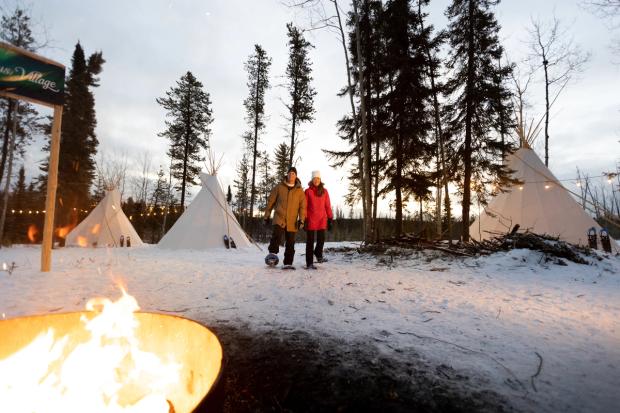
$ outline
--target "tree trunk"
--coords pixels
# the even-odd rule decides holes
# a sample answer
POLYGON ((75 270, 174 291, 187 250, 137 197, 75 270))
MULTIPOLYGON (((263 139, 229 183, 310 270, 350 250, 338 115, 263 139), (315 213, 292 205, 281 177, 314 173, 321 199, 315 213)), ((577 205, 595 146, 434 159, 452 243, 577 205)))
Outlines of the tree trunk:
POLYGON ((171 199, 172 201, 171 193, 172 187, 171 189, 172 173, 172 157, 171 159, 169 171, 169 183, 166 202, 166 209, 164 217, 162 224, 161 232, 161 236, 160 239, 164 236, 165 232, 167 217, 170 212, 172 204, 171 199))
POLYGON ((4 129, 4 137, 3 141, 1 157, 0 162, 0 182, 2 182, 6 165, 6 161, 7 157, 9 144, 10 140, 10 132, 12 124, 12 116, 14 103, 14 99, 7 99, 9 103, 8 106, 6 122, 6 126, 4 129))
POLYGON ((252 177, 250 199, 250 217, 253 217, 253 211, 255 192, 255 184, 256 166, 257 152, 258 130, 259 123, 258 104, 259 95, 260 75, 260 68, 258 68, 259 72, 257 74, 256 88, 255 97, 255 106, 254 104, 255 112, 254 137, 253 158, 252 177))
POLYGON ((377 141, 375 144, 375 161, 374 170, 375 168, 374 185, 373 208, 372 218, 373 240, 376 241, 378 240, 378 235, 376 230, 377 224, 377 210, 379 191, 379 166, 380 154, 379 152, 380 144, 377 139, 377 141))
POLYGON ((359 17, 357 4, 358 0, 353 0, 356 40, 356 47, 358 58, 358 67, 360 87, 359 86, 360 94, 361 130, 362 152, 362 159, 363 169, 361 172, 363 190, 362 194, 365 205, 363 221, 364 225, 364 241, 367 243, 372 240, 371 225, 371 202, 370 169, 370 150, 367 133, 366 105, 364 92, 365 88, 364 58, 362 53, 361 40, 359 25, 359 17))
POLYGON ((9 196, 14 150, 16 135, 19 106, 16 101, 15 108, 15 115, 13 118, 12 132, 9 145, 8 152, 8 160, 6 182, 5 180, 4 196, 2 210, 0 217, 0 246, 2 245, 2 241, 4 236, 4 227, 6 218, 6 214, 8 207, 8 200, 9 196))
POLYGON ((472 101, 474 76, 474 32, 473 23, 474 1, 469 0, 468 42, 468 70, 465 94, 466 103, 465 132, 464 152, 463 156, 464 168, 464 182, 463 193, 462 216, 462 237, 465 242, 469 241, 469 220, 471 197, 471 186, 472 163, 471 157, 472 153, 472 135, 473 105, 472 101))
POLYGON ((181 199, 181 212, 184 212, 184 207, 186 184, 189 147, 190 134, 191 124, 190 120, 191 114, 191 100, 189 95, 187 98, 187 106, 185 138, 184 152, 183 163, 182 184, 181 199))
MULTIPOLYGON (((443 136, 443 131, 438 97, 439 93, 435 80, 435 74, 431 65, 432 57, 430 50, 427 43, 425 50, 426 56, 429 63, 428 70, 428 74, 431 85, 431 92, 433 97, 433 101, 435 128, 435 132, 438 150, 437 153, 438 174, 436 208, 436 226, 437 236, 440 240, 442 236, 442 187, 445 183, 446 200, 449 206, 447 179, 447 172, 445 162, 443 136)), ((418 15, 422 31, 424 31, 423 17, 421 10, 421 1, 418 1, 418 15)))
POLYGON ((402 170, 403 166, 402 151, 402 139, 401 132, 402 128, 399 124, 399 131, 397 132, 396 153, 396 163, 395 180, 394 184, 395 188, 395 212, 396 236, 403 234, 403 213, 402 190, 402 170))
MULTIPOLYGON (((363 184, 363 157, 362 144, 359 132, 359 127, 355 104, 354 101, 354 90, 352 81, 350 60, 349 60, 345 34, 343 28, 337 0, 332 0, 338 21, 341 38, 341 43, 343 47, 347 72, 347 79, 349 99, 351 107, 354 132, 358 161, 358 168, 360 176, 360 183, 362 202, 363 216, 366 216, 365 188, 363 184)), ((366 240, 366 226, 363 224, 362 234, 362 238, 366 240)), ((356 6, 355 0, 353 0, 354 6, 356 6)))
POLYGON ((294 151, 295 141, 296 123, 297 107, 297 78, 295 78, 294 85, 294 95, 292 111, 292 122, 291 143, 289 159, 289 167, 293 166, 294 151))
POLYGON ((549 140, 548 128, 549 122, 549 110, 550 106, 549 101, 549 92, 548 69, 548 62, 543 52, 543 62, 545 78, 545 166, 549 167, 549 152, 548 148, 549 140))

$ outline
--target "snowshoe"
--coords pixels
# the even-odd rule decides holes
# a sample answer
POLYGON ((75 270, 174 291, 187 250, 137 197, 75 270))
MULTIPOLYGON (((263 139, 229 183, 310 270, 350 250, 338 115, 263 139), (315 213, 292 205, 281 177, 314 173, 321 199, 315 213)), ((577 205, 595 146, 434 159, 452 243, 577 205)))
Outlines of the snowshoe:
POLYGON ((296 268, 292 265, 283 265, 282 269, 285 270, 295 270, 296 268))
POLYGON ((314 265, 308 265, 310 266, 306 266, 305 269, 310 270, 317 270, 318 268, 314 265))
POLYGON ((328 262, 328 259, 324 257, 319 257, 321 258, 317 258, 316 262, 319 263, 323 263, 328 262))
POLYGON ((607 229, 603 228, 600 231, 600 235, 601 245, 604 251, 608 253, 611 253, 611 246, 610 237, 608 232, 607 229))
POLYGON ((277 255, 273 253, 269 253, 265 258, 265 264, 270 267, 274 267, 279 263, 279 259, 277 255))
POLYGON ((597 249, 597 236, 596 229, 597 228, 593 227, 589 229, 587 234, 588 242, 589 247, 593 249, 597 249))

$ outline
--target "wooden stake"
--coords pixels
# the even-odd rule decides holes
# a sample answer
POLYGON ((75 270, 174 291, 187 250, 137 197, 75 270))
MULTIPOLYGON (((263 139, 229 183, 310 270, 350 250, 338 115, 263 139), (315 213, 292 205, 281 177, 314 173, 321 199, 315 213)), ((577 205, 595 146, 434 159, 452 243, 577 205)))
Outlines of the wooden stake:
POLYGON ((62 105, 54 105, 54 111, 50 149, 50 156, 49 160, 46 205, 41 258, 41 272, 49 272, 51 268, 51 253, 53 238, 55 208, 58 172, 60 137, 63 107, 62 105))

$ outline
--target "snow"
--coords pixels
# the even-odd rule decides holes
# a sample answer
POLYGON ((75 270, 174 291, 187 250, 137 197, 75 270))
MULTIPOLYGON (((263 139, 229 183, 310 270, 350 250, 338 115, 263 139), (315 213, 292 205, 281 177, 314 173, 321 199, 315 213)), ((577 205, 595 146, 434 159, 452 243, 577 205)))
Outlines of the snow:
MULTIPOLYGON (((350 341, 365 340, 396 360, 412 348, 439 371, 446 365, 471 378, 467 385, 494 391, 508 398, 514 407, 523 411, 616 412, 620 397, 620 257, 593 260, 592 266, 567 263, 566 267, 546 262, 540 252, 518 250, 477 258, 453 258, 437 252, 411 252, 408 256, 378 257, 350 252, 328 252, 329 261, 314 271, 302 269, 304 245, 297 244, 296 272, 264 267, 263 260, 267 252, 252 248, 243 250, 173 251, 147 246, 143 248, 95 249, 66 248, 53 250, 52 272, 39 272, 39 247, 21 246, 0 249, 0 263, 13 271, 0 270, 0 318, 10 318, 24 315, 83 310, 87 300, 98 295, 117 299, 120 293, 115 280, 122 280, 143 310, 175 314, 197 320, 207 325, 227 322, 262 332, 287 327, 350 341)), ((345 244, 326 244, 326 248, 341 247, 345 244)))

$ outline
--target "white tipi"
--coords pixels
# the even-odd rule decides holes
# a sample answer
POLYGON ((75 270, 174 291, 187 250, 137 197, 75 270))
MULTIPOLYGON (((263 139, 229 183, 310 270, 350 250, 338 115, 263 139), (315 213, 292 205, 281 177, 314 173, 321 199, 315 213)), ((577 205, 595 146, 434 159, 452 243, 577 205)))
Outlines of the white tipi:
POLYGON ((233 240, 237 248, 250 247, 251 243, 235 217, 227 202, 216 175, 209 175, 201 172, 200 176, 202 187, 192 202, 171 228, 159 242, 158 246, 168 249, 189 249, 202 250, 212 248, 225 248, 224 236, 233 240))
MULTIPOLYGON (((488 206, 481 213, 479 219, 475 220, 470 227, 470 235, 477 240, 486 239, 498 234, 509 232, 518 223, 521 231, 528 230, 535 233, 556 236, 560 239, 574 244, 588 246, 588 230, 594 226, 598 236, 601 228, 597 222, 584 211, 530 147, 526 145, 506 157, 507 168, 514 171, 513 177, 524 183, 512 187, 508 192, 501 193, 492 199, 488 206)), ((618 251, 618 245, 611 239, 612 251, 618 251)))
POLYGON ((121 199, 118 190, 112 188, 91 213, 67 235, 65 245, 70 246, 92 247, 123 246, 127 246, 129 241, 132 247, 144 245, 142 241, 129 220, 122 210, 121 205, 121 199))

